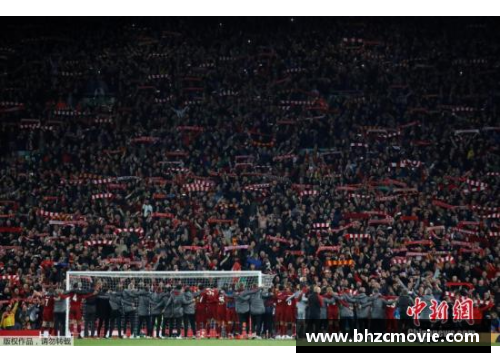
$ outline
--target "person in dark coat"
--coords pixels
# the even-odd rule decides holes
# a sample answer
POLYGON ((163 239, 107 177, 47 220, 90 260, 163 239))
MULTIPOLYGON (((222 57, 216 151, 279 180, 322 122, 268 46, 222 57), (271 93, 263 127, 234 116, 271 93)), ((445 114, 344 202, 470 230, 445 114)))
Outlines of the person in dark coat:
POLYGON ((370 303, 371 308, 371 312, 370 317, 371 317, 370 324, 370 329, 374 332, 383 333, 386 329, 386 306, 393 303, 392 301, 384 299, 379 293, 379 289, 373 289, 373 295, 374 297, 370 303))
MULTIPOLYGON (((340 295, 333 295, 333 297, 328 299, 327 303, 331 303, 330 301, 332 298, 338 302, 339 309, 340 323, 340 327, 342 331, 347 332, 352 332, 354 328, 354 309, 353 305, 357 302, 357 299, 345 293, 340 295)), ((363 305, 363 309, 367 307, 366 305, 363 305)))
POLYGON ((250 296, 250 312, 252 320, 252 331, 254 338, 261 338, 261 335, 263 323, 263 316, 265 313, 265 306, 264 299, 268 297, 267 291, 264 292, 262 288, 258 288, 255 284, 254 288, 248 292, 250 296))
POLYGON ((62 296, 63 292, 61 288, 56 291, 56 295, 54 299, 54 319, 55 321, 54 326, 54 330, 57 335, 62 336, 66 335, 65 327, 66 317, 66 300, 62 296))
MULTIPOLYGON (((145 324, 147 337, 152 335, 151 307, 151 293, 146 290, 141 290, 136 293, 138 297, 138 317, 139 319, 137 329, 137 336, 140 336, 142 328, 145 324)), ((144 285, 140 285, 141 289, 144 288, 144 285)))
POLYGON ((274 324, 275 306, 274 301, 273 288, 269 288, 268 291, 268 297, 265 301, 265 305, 264 326, 264 331, 266 335, 267 339, 268 338, 273 336, 274 324))
POLYGON ((96 315, 98 319, 97 333, 97 337, 101 337, 101 331, 104 324, 104 332, 103 336, 106 336, 109 332, 111 313, 111 308, 109 300, 109 297, 105 297, 108 291, 105 286, 97 297, 96 310, 96 315))
POLYGON ((159 338, 160 336, 160 332, 162 325, 162 312, 163 306, 162 304, 165 294, 162 289, 162 287, 158 287, 158 289, 152 293, 150 297, 151 309, 151 316, 152 324, 151 333, 150 337, 153 337, 152 333, 155 325, 156 325, 156 337, 159 338))
POLYGON ((188 331, 190 325, 193 335, 194 339, 196 335, 195 310, 195 298, 198 293, 193 294, 193 293, 189 287, 187 287, 184 292, 183 296, 184 296, 183 302, 184 320, 184 336, 187 337, 188 331))
POLYGON ((122 295, 123 317, 123 332, 126 336, 127 325, 131 325, 130 326, 131 339, 136 337, 136 328, 135 330, 136 323, 137 311, 138 299, 139 295, 133 284, 130 284, 128 288, 123 291, 122 295))
POLYGON ((85 300, 84 323, 84 335, 87 339, 89 336, 89 331, 92 338, 95 333, 96 321, 97 301, 99 293, 98 287, 96 287, 94 293, 85 300))
POLYGON ((171 319, 170 330, 170 337, 175 337, 182 338, 181 333, 183 314, 183 310, 184 296, 182 290, 182 285, 177 285, 170 295, 170 303, 172 307, 172 312, 173 314, 171 319))
POLYGON ((309 307, 308 314, 308 331, 311 333, 318 333, 321 321, 321 309, 324 303, 320 295, 321 291, 321 287, 314 287, 313 291, 308 298, 308 309, 309 307))
POLYGON ((414 305, 414 299, 409 295, 408 291, 405 287, 401 292, 401 294, 398 299, 396 305, 399 311, 400 317, 400 331, 406 331, 411 327, 412 317, 407 314, 408 308, 414 305))
POLYGON ((363 286, 359 290, 359 294, 354 298, 357 300, 356 305, 356 310, 357 324, 358 330, 363 331, 368 328, 368 324, 370 315, 371 307, 371 303, 374 299, 378 297, 377 295, 367 296, 366 294, 366 290, 363 286))
POLYGON ((112 337, 115 326, 115 324, 117 328, 119 338, 123 338, 122 331, 123 308, 122 301, 122 288, 119 284, 117 291, 107 291, 109 292, 101 297, 104 299, 108 299, 110 307, 110 327, 109 332, 106 338, 112 337))
POLYGON ((246 291, 241 283, 238 289, 239 290, 234 293, 235 297, 235 310, 238 315, 240 327, 240 333, 243 333, 243 326, 245 325, 246 332, 249 333, 249 322, 248 317, 249 319, 250 303, 250 296, 247 290, 246 291))
POLYGON ((167 286, 166 291, 167 292, 163 293, 163 297, 161 302, 158 307, 162 309, 163 313, 162 332, 161 334, 162 338, 166 338, 167 336, 166 328, 169 327, 169 334, 171 331, 171 324, 172 324, 171 320, 173 317, 173 309, 171 304, 171 300, 170 296, 172 292, 171 286, 167 286))

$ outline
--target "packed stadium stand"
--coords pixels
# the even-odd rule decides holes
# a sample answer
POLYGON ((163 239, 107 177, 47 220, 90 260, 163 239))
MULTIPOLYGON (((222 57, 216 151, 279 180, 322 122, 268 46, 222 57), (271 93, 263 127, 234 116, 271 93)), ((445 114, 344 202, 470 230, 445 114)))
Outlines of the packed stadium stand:
POLYGON ((473 299, 475 319, 491 319, 492 329, 498 329, 500 264, 500 151, 500 31, 497 19, 237 18, 195 18, 11 20, 2 21, 0 43, 0 329, 33 329, 63 335, 68 313, 73 333, 104 337, 116 319, 119 335, 133 335, 165 336, 179 328, 199 336, 199 330, 214 330, 212 337, 254 332, 256 337, 294 336, 296 317, 330 320, 331 328, 382 319, 388 328, 396 319, 411 319, 406 310, 417 296, 428 302, 422 318, 429 318, 431 297, 452 305, 464 296, 473 299), (259 271, 272 277, 272 286, 189 286, 149 279, 131 286, 122 281, 112 287, 103 279, 88 286, 65 284, 68 271, 101 271, 259 271), (133 293, 139 309, 127 309, 127 293, 133 293), (212 312, 205 298, 226 308, 212 312), (66 299, 71 299, 71 312, 67 311, 66 299))

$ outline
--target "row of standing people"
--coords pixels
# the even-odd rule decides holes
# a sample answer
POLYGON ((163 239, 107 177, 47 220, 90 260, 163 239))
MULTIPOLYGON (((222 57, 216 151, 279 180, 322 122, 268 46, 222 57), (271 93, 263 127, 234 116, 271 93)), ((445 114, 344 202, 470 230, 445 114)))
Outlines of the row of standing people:
POLYGON ((53 334, 65 335, 66 299, 70 300, 69 320, 70 332, 80 337, 83 321, 85 337, 101 336, 101 331, 104 326, 104 336, 111 337, 114 333, 121 338, 126 336, 128 329, 132 338, 140 335, 144 327, 146 331, 146 336, 179 337, 182 330, 187 338, 189 329, 194 337, 199 329, 214 329, 219 334, 240 334, 245 330, 249 334, 251 329, 259 337, 264 330, 271 331, 274 323, 274 308, 270 308, 266 301, 270 295, 269 291, 254 286, 248 290, 241 285, 236 288, 224 288, 184 287, 180 285, 154 288, 131 284, 124 288, 119 284, 116 290, 107 290, 98 284, 93 290, 83 290, 81 284, 75 284, 74 289, 66 293, 61 290, 49 290, 44 294, 43 327, 53 334))

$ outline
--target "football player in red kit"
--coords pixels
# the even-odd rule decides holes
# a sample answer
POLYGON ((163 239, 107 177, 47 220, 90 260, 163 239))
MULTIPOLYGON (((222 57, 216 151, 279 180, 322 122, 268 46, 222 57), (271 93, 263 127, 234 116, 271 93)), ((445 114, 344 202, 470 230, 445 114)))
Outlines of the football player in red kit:
MULTIPOLYGON (((328 331, 331 333, 340 331, 339 330, 339 309, 337 303, 328 303, 327 306, 327 311, 328 327, 328 331)), ((334 292, 332 287, 328 287, 326 297, 330 299, 334 297, 334 292)))
POLYGON ((285 290, 285 293, 289 295, 285 301, 283 319, 285 327, 284 335, 287 335, 287 331, 290 330, 292 331, 292 335, 295 335, 296 330, 296 323, 295 325, 297 312, 296 310, 297 300, 298 299, 291 297, 293 294, 288 286, 285 290))
POLYGON ((222 331, 224 330, 225 331, 225 335, 226 337, 228 332, 227 329, 227 318, 226 297, 226 293, 224 289, 220 291, 219 292, 218 297, 218 301, 216 317, 216 321, 219 334, 222 336, 222 331))
POLYGON ((82 290, 82 283, 75 283, 73 287, 75 288, 69 292, 60 296, 63 298, 70 298, 70 312, 69 310, 70 329, 72 334, 75 335, 75 325, 76 327, 76 335, 80 338, 81 331, 82 313, 82 308, 83 300, 89 297, 95 293, 97 295, 98 291, 94 291, 82 290))
POLYGON ((51 287, 43 294, 42 299, 43 310, 42 315, 42 332, 48 331, 49 335, 53 335, 54 331, 53 329, 54 325, 54 298, 55 296, 54 289, 51 287))
POLYGON ((385 306, 386 318, 386 324, 387 332, 389 333, 393 333, 397 332, 397 321, 395 318, 394 313, 396 308, 396 304, 389 304, 385 306))
MULTIPOLYGON (((292 294, 290 288, 283 288, 283 286, 280 286, 276 294, 276 320, 278 328, 278 338, 286 335, 286 330, 287 320, 289 319, 287 305, 287 300, 292 294)), ((292 318, 294 318, 295 313, 292 313, 292 318)))
POLYGON ((197 330, 201 331, 205 330, 207 317, 206 316, 206 299, 204 293, 204 288, 203 286, 199 286, 199 290, 196 294, 195 317, 197 330))
POLYGON ((215 288, 206 288, 202 294, 206 304, 206 324, 208 329, 212 329, 216 327, 217 320, 217 316, 219 301, 219 291, 215 288))

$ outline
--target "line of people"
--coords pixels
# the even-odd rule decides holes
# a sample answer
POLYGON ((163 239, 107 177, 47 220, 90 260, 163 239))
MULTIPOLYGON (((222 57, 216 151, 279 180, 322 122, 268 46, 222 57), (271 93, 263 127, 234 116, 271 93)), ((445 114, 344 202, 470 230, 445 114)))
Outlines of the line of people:
MULTIPOLYGON (((35 294, 32 299, 40 298, 42 307, 43 329, 52 335, 65 335, 67 299, 69 299, 69 319, 70 331, 74 336, 93 337, 106 337, 133 338, 141 336, 162 338, 173 337, 181 338, 202 336, 213 337, 250 336, 256 338, 293 338, 297 333, 300 337, 306 331, 341 331, 352 332, 355 327, 359 330, 368 329, 375 332, 405 330, 414 325, 407 309, 414 305, 417 296, 426 304, 419 317, 424 324, 429 322, 432 300, 443 300, 448 302, 450 313, 455 299, 470 295, 463 289, 453 295, 438 288, 431 288, 433 280, 417 280, 408 287, 399 280, 399 289, 393 293, 383 292, 377 283, 368 288, 362 287, 355 289, 299 284, 294 291, 288 286, 263 288, 253 285, 246 287, 242 284, 217 288, 211 287, 138 282, 121 282, 116 285, 108 284, 98 280, 90 288, 84 288, 81 282, 74 284, 72 290, 65 292, 61 289, 48 288, 35 294)), ((490 297, 483 301, 474 301, 474 315, 477 320, 486 318, 498 324, 498 316, 493 309, 495 305, 490 297)), ((14 328, 19 301, 15 301, 2 316, 2 327, 9 329, 14 328)))
POLYGON ((271 330, 272 322, 264 317, 266 310, 265 300, 269 294, 255 285, 248 290, 241 285, 237 287, 209 288, 202 286, 163 285, 153 286, 140 282, 137 286, 133 282, 125 286, 119 283, 113 290, 98 282, 92 290, 82 289, 82 283, 75 283, 72 290, 65 293, 59 289, 54 291, 51 287, 44 293, 43 326, 47 333, 65 335, 66 298, 70 300, 69 320, 70 332, 76 336, 93 337, 97 336, 126 338, 129 333, 131 339, 143 335, 147 337, 180 337, 196 336, 198 331, 212 330, 219 336, 238 335, 244 331, 249 334, 252 325, 252 332, 259 338, 264 329, 271 330))

